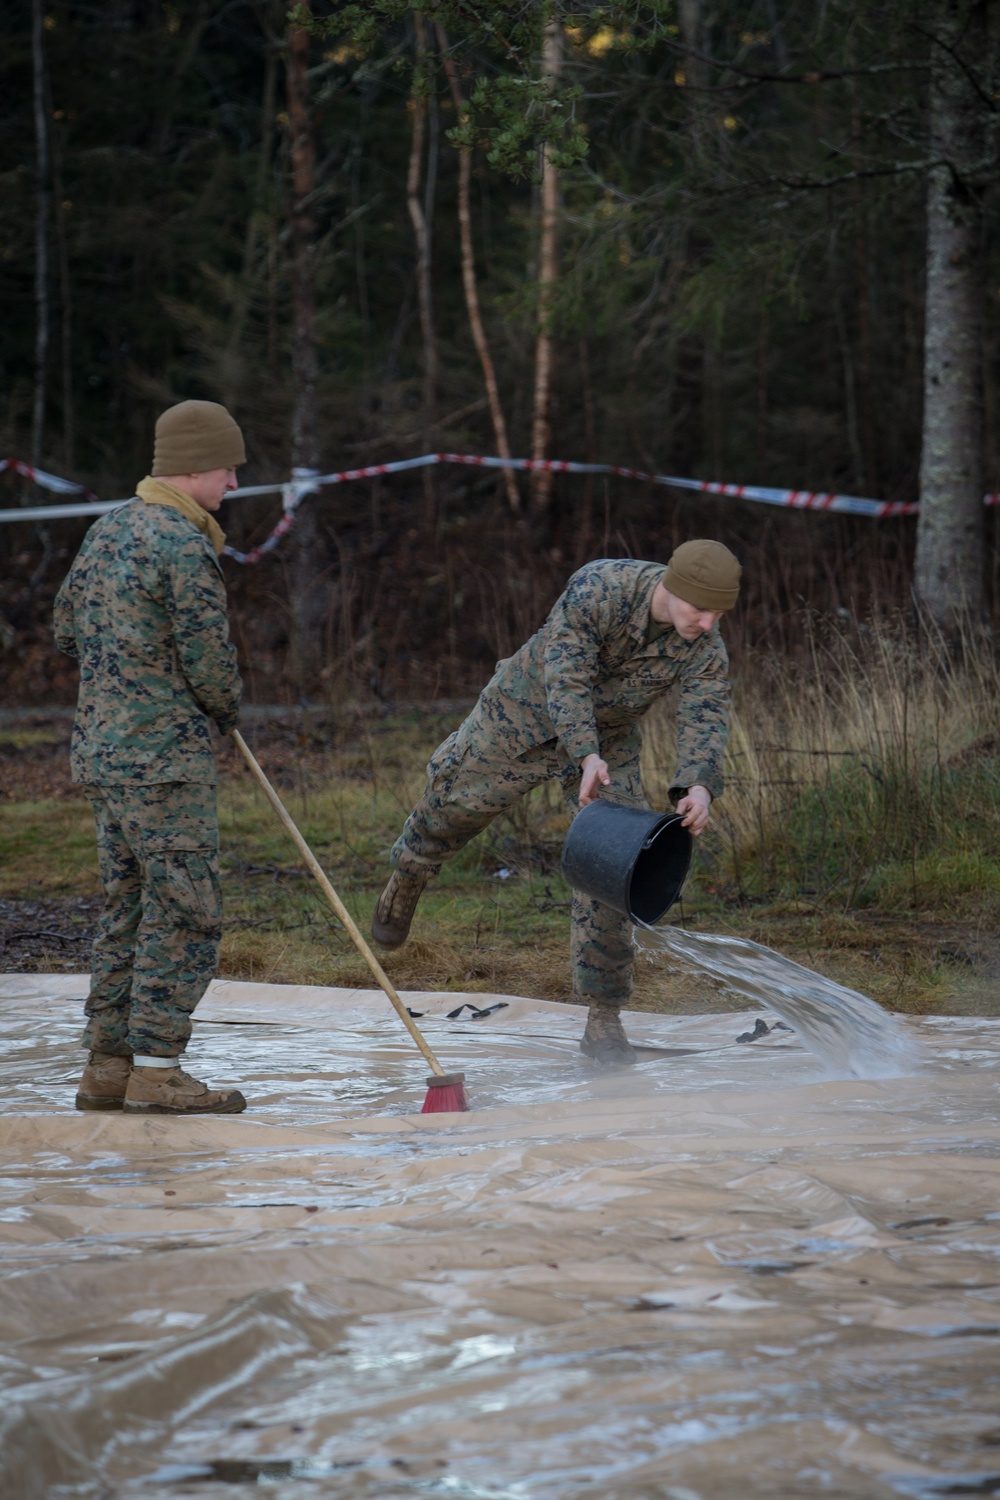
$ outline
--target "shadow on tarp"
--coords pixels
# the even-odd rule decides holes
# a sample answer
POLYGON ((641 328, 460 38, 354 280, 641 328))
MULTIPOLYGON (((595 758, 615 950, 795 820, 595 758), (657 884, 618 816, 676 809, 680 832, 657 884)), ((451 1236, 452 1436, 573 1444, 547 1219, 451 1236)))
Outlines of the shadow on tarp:
POLYGON ((1000 1338, 999 1022, 938 1018, 914 1025, 932 1061, 919 1079, 831 1080, 787 1032, 737 1046, 749 1016, 629 1017, 629 1033, 658 1051, 624 1074, 600 1075, 576 1050, 583 1019, 575 1008, 505 997, 408 995, 442 1060, 468 1073, 474 1113, 420 1117, 425 1067, 370 993, 216 983, 199 1013, 191 1060, 212 1081, 241 1083, 254 1106, 245 1116, 181 1120, 76 1114, 70 1106, 79 1068, 79 977, 1 976, 7 1088, 0 1113, 0 1493, 21 1497, 411 1496, 612 1497, 878 1496, 995 1493, 1000 1338), (482 1007, 499 998, 509 1007, 473 1023, 445 1018, 463 1000, 482 1007))

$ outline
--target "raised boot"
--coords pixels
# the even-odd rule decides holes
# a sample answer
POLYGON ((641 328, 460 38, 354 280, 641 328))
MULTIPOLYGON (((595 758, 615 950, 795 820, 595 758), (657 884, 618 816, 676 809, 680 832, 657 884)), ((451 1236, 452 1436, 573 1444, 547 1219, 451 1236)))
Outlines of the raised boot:
POLYGON ((187 1116, 191 1115, 239 1113, 246 1109, 246 1100, 239 1090, 213 1090, 177 1065, 169 1068, 133 1066, 129 1078, 123 1106, 124 1113, 187 1116))
POLYGON ((636 1063, 636 1054, 625 1034, 617 1007, 591 1003, 585 1030, 580 1046, 582 1052, 601 1066, 608 1067, 626 1066, 636 1063))
POLYGON ((79 1110, 91 1110, 106 1111, 122 1109, 132 1064, 132 1055, 116 1055, 92 1049, 82 1075, 75 1101, 75 1107, 79 1110))
POLYGON ((416 905, 429 879, 429 874, 414 875, 395 870, 379 898, 372 919, 371 930, 374 940, 385 948, 397 948, 404 943, 408 935, 416 905))

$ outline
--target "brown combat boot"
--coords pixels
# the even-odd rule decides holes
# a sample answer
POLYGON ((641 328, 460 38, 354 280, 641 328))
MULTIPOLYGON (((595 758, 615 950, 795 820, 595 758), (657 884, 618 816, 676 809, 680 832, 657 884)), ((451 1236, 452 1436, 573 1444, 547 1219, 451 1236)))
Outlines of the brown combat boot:
POLYGON ((82 1075, 75 1101, 75 1107, 79 1110, 95 1110, 102 1111, 122 1109, 132 1063, 132 1055, 117 1055, 92 1049, 82 1075))
POLYGON ((636 1063, 636 1054, 625 1034, 617 1007, 591 1003, 585 1031, 579 1046, 582 1052, 603 1067, 613 1067, 630 1065, 636 1063))
POLYGON ((214 1090, 188 1074, 179 1065, 169 1069, 135 1066, 131 1069, 122 1112, 138 1114, 190 1115, 239 1113, 246 1109, 246 1100, 239 1090, 214 1090))
POLYGON ((395 870, 378 901, 372 919, 371 930, 374 940, 385 948, 396 948, 401 946, 407 938, 417 903, 429 879, 429 874, 414 875, 395 870))

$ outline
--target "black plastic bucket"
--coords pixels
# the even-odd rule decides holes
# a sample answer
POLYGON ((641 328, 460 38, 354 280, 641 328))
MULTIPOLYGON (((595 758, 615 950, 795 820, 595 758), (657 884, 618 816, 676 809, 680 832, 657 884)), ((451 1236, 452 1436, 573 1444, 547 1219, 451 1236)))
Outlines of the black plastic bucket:
POLYGON ((692 837, 677 813, 664 814, 598 800, 581 810, 571 825, 563 847, 561 866, 565 879, 575 889, 618 910, 635 921, 651 925, 660 919, 679 896, 690 864, 692 837))

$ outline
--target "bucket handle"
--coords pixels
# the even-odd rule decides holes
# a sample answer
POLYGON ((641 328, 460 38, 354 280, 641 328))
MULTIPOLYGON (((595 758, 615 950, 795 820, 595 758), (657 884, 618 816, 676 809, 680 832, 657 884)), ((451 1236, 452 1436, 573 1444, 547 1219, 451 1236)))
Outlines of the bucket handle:
POLYGON ((655 826, 646 838, 641 846, 640 852, 647 850, 651 847, 656 838, 660 835, 666 826, 668 821, 676 819, 679 815, 674 813, 664 815, 664 821, 655 826))

